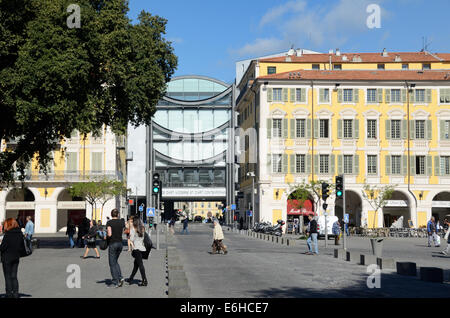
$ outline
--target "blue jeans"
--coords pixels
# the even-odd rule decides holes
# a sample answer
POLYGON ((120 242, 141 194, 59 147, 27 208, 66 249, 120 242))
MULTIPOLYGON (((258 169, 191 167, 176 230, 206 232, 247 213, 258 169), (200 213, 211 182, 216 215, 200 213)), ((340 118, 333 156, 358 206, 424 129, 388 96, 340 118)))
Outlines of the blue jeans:
POLYGON ((118 259, 122 251, 123 247, 121 242, 115 242, 111 244, 110 243, 108 252, 109 262, 110 269, 113 283, 117 285, 122 278, 123 278, 121 272, 120 266, 118 262, 118 259))
POLYGON ((185 228, 183 228, 181 232, 182 235, 185 231, 187 235, 188 234, 189 234, 187 227, 185 228))
POLYGON ((315 248, 315 253, 318 254, 318 243, 317 239, 318 235, 317 233, 311 233, 307 240, 307 244, 309 251, 309 252, 313 252, 312 251, 311 241, 313 241, 315 248))
POLYGON ((74 247, 75 244, 73 238, 73 234, 69 234, 69 240, 71 249, 73 247, 74 247))

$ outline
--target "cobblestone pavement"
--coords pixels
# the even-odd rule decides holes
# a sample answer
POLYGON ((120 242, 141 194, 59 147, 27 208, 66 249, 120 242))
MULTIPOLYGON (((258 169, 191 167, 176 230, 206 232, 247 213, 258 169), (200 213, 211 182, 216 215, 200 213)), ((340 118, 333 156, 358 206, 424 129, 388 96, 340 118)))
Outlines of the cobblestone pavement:
MULTIPOLYGON (((32 256, 21 259, 18 272, 19 284, 19 291, 22 297, 34 297, 41 298, 45 297, 58 298, 70 297, 77 298, 94 298, 98 297, 109 298, 141 298, 145 297, 160 298, 166 298, 167 291, 165 269, 165 244, 160 244, 160 250, 153 249, 148 260, 144 260, 147 278, 149 283, 147 287, 140 287, 136 284, 141 280, 139 270, 135 277, 135 284, 128 287, 126 283, 120 288, 106 288, 111 280, 111 276, 108 261, 108 251, 99 250, 101 258, 96 260, 94 251, 90 250, 87 260, 80 258, 86 250, 79 248, 68 249, 68 242, 67 238, 59 234, 51 236, 37 234, 36 237, 40 237, 41 245, 39 249, 34 249, 32 256), (81 288, 68 288, 66 282, 71 273, 66 272, 69 264, 79 265, 81 276, 81 288)), ((124 240, 124 248, 119 258, 122 274, 126 279, 130 274, 133 267, 133 260, 124 240)), ((3 272, 0 276, 0 295, 5 296, 3 272)))
POLYGON ((212 227, 208 224, 194 224, 189 227, 190 235, 180 235, 181 228, 177 227, 176 235, 177 241, 177 247, 188 279, 192 297, 208 298, 213 297, 357 297, 450 297, 450 284, 446 283, 442 284, 424 282, 414 277, 399 276, 391 270, 383 270, 381 276, 381 288, 368 289, 367 282, 368 275, 366 267, 335 259, 327 255, 316 255, 312 256, 300 254, 306 250, 299 247, 289 247, 260 240, 229 231, 224 226, 225 242, 230 252, 226 255, 214 255, 210 254, 212 239, 212 227))

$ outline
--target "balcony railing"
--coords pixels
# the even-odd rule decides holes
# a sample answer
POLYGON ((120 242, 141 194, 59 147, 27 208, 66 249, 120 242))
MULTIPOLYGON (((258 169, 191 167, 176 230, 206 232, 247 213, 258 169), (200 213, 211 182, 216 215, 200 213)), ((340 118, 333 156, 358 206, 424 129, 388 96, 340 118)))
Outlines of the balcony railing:
MULTIPOLYGON (((123 176, 122 172, 118 171, 57 171, 46 174, 34 172, 25 174, 25 181, 49 181, 53 182, 57 181, 62 182, 72 182, 89 181, 93 181, 106 178, 106 179, 117 180, 123 181, 123 176)), ((17 181, 19 178, 19 173, 16 173, 15 177, 17 181)))

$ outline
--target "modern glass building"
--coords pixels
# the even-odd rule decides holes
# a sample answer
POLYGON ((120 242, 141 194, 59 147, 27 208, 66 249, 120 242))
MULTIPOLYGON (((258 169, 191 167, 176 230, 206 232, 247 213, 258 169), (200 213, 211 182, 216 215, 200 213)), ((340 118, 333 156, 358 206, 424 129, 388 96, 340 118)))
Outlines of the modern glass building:
POLYGON ((175 201, 222 201, 227 204, 234 204, 234 178, 232 170, 233 161, 226 158, 234 158, 233 134, 234 121, 232 117, 234 87, 215 79, 199 76, 181 76, 173 79, 168 85, 166 94, 159 103, 151 125, 148 129, 149 150, 148 155, 149 171, 153 172, 159 172, 163 185, 162 197, 166 216, 170 215, 175 201))

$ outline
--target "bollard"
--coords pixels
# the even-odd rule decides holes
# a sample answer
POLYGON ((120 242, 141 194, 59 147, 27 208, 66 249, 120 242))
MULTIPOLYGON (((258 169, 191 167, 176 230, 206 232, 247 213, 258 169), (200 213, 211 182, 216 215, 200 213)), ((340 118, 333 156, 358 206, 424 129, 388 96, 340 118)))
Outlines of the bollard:
POLYGON ((381 269, 396 269, 395 260, 392 258, 377 258, 377 264, 380 268, 381 269))
POLYGON ((443 283, 443 270, 442 268, 430 267, 420 267, 420 279, 424 281, 440 283, 443 283))
POLYGON ((334 258, 343 259, 344 259, 344 250, 340 249, 334 249, 334 258))
POLYGON ((416 263, 410 262, 397 262, 396 264, 397 274, 401 275, 410 276, 416 276, 417 274, 416 263))
POLYGON ((374 255, 369 255, 361 254, 360 257, 360 265, 366 265, 377 264, 376 256, 374 255))

